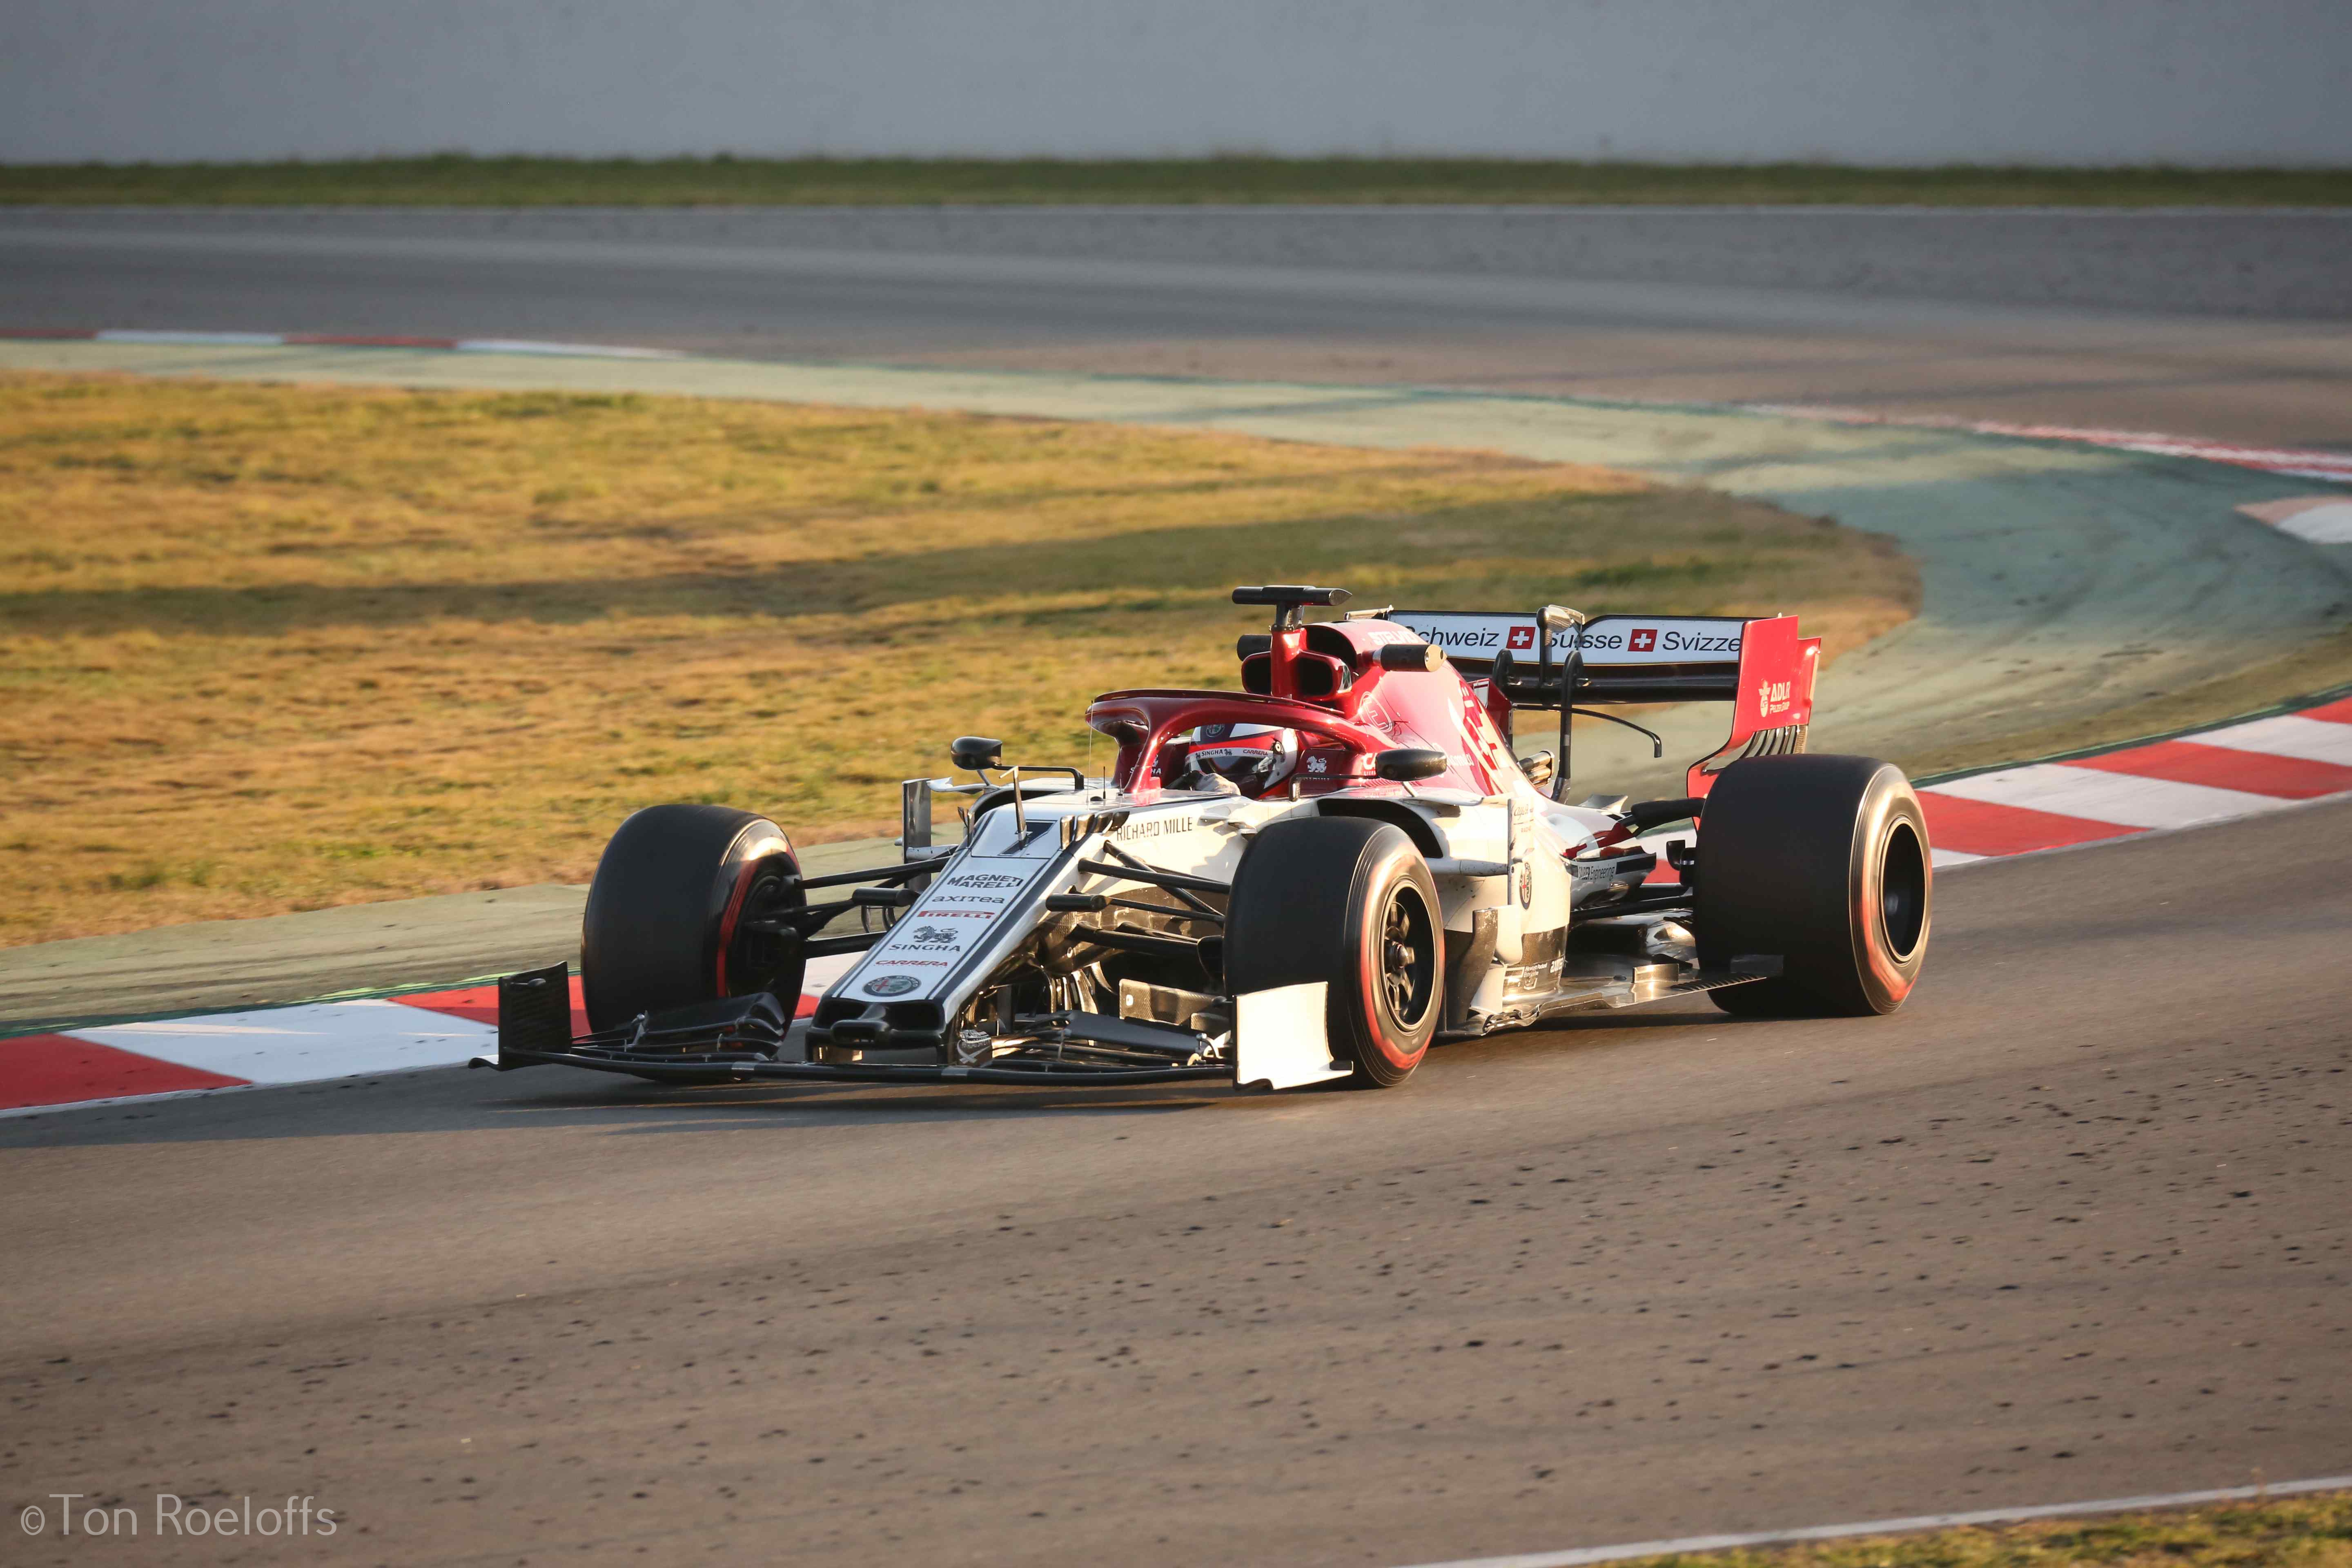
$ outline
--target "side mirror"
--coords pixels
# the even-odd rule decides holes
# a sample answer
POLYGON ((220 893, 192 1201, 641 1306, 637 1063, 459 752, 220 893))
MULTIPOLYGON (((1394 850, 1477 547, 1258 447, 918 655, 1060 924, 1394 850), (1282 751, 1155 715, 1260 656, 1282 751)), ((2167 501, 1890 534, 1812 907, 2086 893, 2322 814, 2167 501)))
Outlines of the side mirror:
POLYGON ((1408 783, 1438 775, 1447 771, 1448 761, 1445 753, 1437 750, 1402 748, 1381 752, 1375 761, 1377 776, 1391 782, 1408 783))
POLYGON ((1560 632, 1583 624, 1585 617, 1579 612, 1556 605, 1545 605, 1538 613, 1538 619, 1547 637, 1555 637, 1560 632))
POLYGON ((950 745, 950 758, 956 767, 973 772, 1000 767, 1002 763, 1003 743, 1000 740, 973 736, 963 736, 956 739, 950 745))
POLYGON ((1687 819, 1696 820, 1703 815, 1706 803, 1703 797, 1685 797, 1636 803, 1622 813, 1638 831, 1645 832, 1666 824, 1687 819))

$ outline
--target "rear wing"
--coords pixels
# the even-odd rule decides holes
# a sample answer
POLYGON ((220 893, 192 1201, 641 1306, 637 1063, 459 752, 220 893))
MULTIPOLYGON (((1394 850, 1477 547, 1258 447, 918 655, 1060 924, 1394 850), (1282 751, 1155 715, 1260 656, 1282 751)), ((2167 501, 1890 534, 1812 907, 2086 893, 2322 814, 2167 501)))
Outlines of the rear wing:
POLYGON ((1557 631, 1544 647, 1540 619, 1534 614, 1391 610, 1382 617, 1443 649, 1471 680, 1485 684, 1490 707, 1507 729, 1512 708, 1555 710, 1588 705, 1726 701, 1733 705, 1731 731, 1722 748, 1690 765, 1687 794, 1703 797, 1720 770, 1742 757, 1802 752, 1811 717, 1821 639, 1800 637, 1795 616, 1764 617, 1604 616, 1557 631))

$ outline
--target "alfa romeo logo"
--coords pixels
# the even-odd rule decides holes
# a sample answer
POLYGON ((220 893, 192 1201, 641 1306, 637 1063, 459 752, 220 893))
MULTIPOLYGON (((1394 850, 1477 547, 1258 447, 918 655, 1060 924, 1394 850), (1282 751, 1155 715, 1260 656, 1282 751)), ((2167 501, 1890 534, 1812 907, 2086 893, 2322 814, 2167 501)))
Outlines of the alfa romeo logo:
POLYGON ((902 995, 916 989, 920 983, 916 977, 904 974, 889 974, 867 982, 863 988, 866 994, 886 997, 902 995))

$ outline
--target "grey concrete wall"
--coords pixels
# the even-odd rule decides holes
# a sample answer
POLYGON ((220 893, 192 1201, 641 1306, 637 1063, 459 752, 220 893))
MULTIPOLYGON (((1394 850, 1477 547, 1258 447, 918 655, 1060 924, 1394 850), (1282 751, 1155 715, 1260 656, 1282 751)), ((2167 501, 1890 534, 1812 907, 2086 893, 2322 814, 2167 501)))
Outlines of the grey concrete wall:
POLYGON ((473 153, 1065 155, 1462 153, 1691 161, 1825 160, 1868 163, 2352 164, 2352 2, 2336 0, 17 0, 0 9, 0 161, 321 158, 457 149, 473 153))

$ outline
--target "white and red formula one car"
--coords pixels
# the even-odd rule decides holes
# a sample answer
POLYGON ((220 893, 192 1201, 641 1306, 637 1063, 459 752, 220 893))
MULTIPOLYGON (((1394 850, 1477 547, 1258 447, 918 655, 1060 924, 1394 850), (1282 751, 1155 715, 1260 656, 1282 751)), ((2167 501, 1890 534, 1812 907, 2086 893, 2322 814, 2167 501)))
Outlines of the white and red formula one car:
POLYGON ((498 1068, 559 1063, 689 1085, 756 1079, 1129 1083, 1201 1079, 1280 1089, 1328 1081, 1390 1087, 1409 1078, 1433 1042, 1701 991, 1732 1014, 1875 1014, 1900 1006, 1919 972, 1928 935, 1931 868, 1921 806, 1899 768, 1864 757, 1803 754, 1819 647, 1789 616, 1759 619, 1373 610, 1309 624, 1305 610, 1348 601, 1341 589, 1265 585, 1235 590, 1234 602, 1271 607, 1272 629, 1239 643, 1241 691, 1134 689, 1097 698, 1086 719, 1119 748, 1108 779, 1067 767, 1003 766, 1000 742, 967 736, 950 752, 980 782, 908 781, 900 863, 826 876, 805 876, 783 829, 756 814, 699 804, 650 806, 625 821, 602 857, 586 906, 580 979, 591 1033, 574 1039, 562 965, 502 981, 498 1068), (1570 710, 1695 700, 1732 704, 1727 742, 1688 768, 1685 797, 1638 803, 1597 795, 1566 805, 1570 710), (802 1023, 793 1016, 811 958, 857 954, 802 1023), (971 797, 961 844, 933 847, 932 799, 949 791, 971 797), (1530 710, 1559 714, 1554 749, 1517 756, 1514 717, 1530 710))

